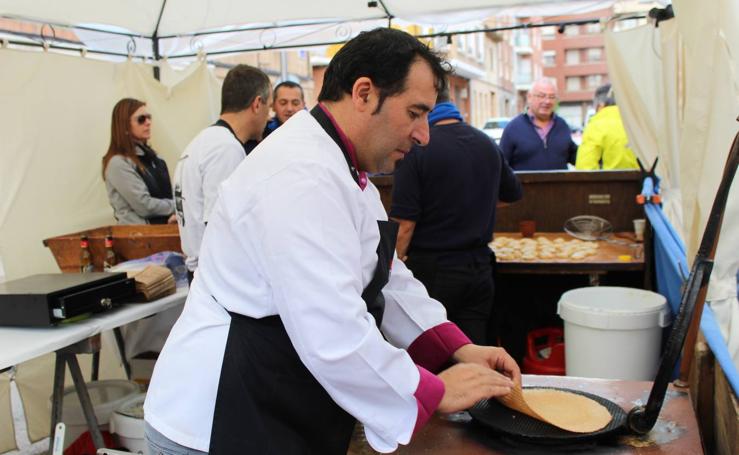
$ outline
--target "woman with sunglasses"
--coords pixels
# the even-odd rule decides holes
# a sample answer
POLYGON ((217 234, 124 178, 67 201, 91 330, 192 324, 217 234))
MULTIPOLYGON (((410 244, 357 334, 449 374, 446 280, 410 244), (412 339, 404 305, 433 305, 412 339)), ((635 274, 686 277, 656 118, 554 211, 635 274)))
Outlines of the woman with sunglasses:
POLYGON ((106 154, 103 158, 103 177, 105 181, 108 197, 118 224, 161 224, 177 222, 174 216, 175 208, 167 165, 147 143, 150 137, 152 118, 144 102, 130 98, 124 98, 115 105, 112 115, 110 145, 106 154))

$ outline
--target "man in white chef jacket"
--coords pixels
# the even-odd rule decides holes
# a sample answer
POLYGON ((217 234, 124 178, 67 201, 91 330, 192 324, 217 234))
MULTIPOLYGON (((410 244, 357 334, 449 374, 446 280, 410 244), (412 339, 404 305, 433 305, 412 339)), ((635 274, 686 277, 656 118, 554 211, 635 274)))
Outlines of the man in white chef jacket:
POLYGON ((267 75, 257 68, 241 64, 229 70, 223 82, 221 93, 221 115, 215 123, 201 131, 187 146, 179 159, 174 176, 174 189, 176 212, 182 248, 187 257, 188 278, 190 282, 198 265, 199 251, 206 226, 218 195, 218 187, 245 158, 244 143, 250 140, 259 140, 269 117, 271 93, 271 84, 267 75))
POLYGON ((326 71, 318 105, 310 112, 302 111, 260 143, 220 187, 220 193, 203 240, 197 273, 182 314, 171 333, 155 367, 145 405, 147 438, 153 453, 174 454, 206 452, 218 454, 345 454, 356 419, 363 424, 368 442, 378 451, 389 452, 408 442, 436 411, 447 413, 467 409, 480 399, 507 394, 520 377, 519 368, 503 349, 473 345, 447 317, 443 305, 432 299, 393 252, 398 226, 388 221, 376 188, 368 181, 366 172, 388 171, 416 144, 429 142, 428 116, 448 73, 438 56, 413 37, 395 29, 376 29, 353 38, 335 55, 326 71))

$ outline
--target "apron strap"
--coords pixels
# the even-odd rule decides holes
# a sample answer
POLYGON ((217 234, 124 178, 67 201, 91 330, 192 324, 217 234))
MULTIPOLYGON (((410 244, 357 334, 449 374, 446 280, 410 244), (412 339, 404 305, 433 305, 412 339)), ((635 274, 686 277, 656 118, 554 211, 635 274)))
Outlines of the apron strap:
POLYGON ((377 220, 380 233, 380 240, 377 248, 378 262, 372 279, 362 293, 362 297, 366 305, 368 310, 374 317, 378 328, 380 328, 384 312, 385 304, 384 296, 381 291, 388 282, 393 260, 399 225, 396 221, 389 221, 377 220))

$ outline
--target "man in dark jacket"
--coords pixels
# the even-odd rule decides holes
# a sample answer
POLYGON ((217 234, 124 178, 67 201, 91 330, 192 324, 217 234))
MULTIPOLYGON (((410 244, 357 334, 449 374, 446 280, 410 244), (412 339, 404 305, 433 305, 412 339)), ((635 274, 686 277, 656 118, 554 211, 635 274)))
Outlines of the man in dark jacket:
POLYGON ((503 158, 497 145, 483 132, 465 123, 455 105, 449 101, 447 94, 442 92, 429 116, 431 142, 425 147, 415 146, 398 165, 395 172, 392 205, 390 216, 400 223, 397 246, 398 257, 402 259, 417 279, 425 285, 430 296, 438 300, 446 307, 448 316, 475 343, 483 344, 494 343, 498 335, 488 327, 493 306, 494 287, 491 265, 495 258, 487 244, 491 241, 498 201, 513 202, 521 198, 522 190, 518 179, 503 158))
POLYGON ((504 156, 514 170, 550 170, 567 169, 567 163, 575 164, 577 145, 572 141, 570 129, 566 121, 554 113, 557 101, 556 88, 552 80, 542 79, 535 82, 527 95, 528 108, 526 112, 514 118, 506 127, 501 138, 500 145, 504 156))

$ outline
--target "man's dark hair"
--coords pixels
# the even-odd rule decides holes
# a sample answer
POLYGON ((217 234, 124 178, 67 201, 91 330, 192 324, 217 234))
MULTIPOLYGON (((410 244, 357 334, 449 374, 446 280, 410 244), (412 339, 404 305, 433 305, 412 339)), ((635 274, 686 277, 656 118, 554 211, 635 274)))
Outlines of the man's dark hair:
POLYGON ((257 68, 248 65, 240 64, 229 70, 223 82, 221 93, 221 114, 238 112, 246 108, 259 96, 267 104, 269 97, 271 84, 267 75, 257 68))
POLYGON ((274 87, 273 94, 273 98, 276 99, 277 97, 278 90, 283 87, 290 88, 299 88, 301 95, 301 99, 304 103, 304 94, 302 86, 298 83, 291 81, 287 80, 279 83, 274 87))
POLYGON ((610 83, 601 86, 596 89, 594 96, 594 104, 596 107, 600 105, 607 106, 615 105, 616 103, 614 94, 610 83))
POLYGON ((345 44, 332 59, 325 73, 323 84, 318 101, 338 101, 346 94, 351 94, 354 83, 359 77, 368 77, 381 92, 377 108, 373 114, 379 112, 386 98, 402 93, 406 88, 405 83, 410 67, 416 59, 423 59, 428 63, 434 75, 437 92, 441 92, 446 87, 446 77, 451 71, 447 63, 434 51, 414 37, 402 31, 388 28, 379 28, 367 32, 363 32, 345 44))

